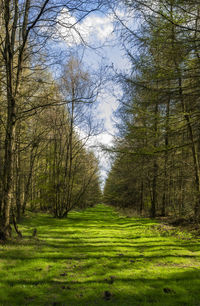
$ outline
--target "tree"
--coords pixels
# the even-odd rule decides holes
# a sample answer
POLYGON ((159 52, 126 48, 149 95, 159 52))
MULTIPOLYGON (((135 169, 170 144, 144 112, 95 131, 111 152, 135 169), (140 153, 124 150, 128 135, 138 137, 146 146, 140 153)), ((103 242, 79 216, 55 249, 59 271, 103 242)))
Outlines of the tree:
MULTIPOLYGON (((55 37, 57 22, 62 23, 69 28, 75 26, 72 24, 66 24, 61 20, 56 19, 64 8, 71 12, 77 12, 77 20, 81 20, 92 11, 99 8, 102 2, 97 1, 92 1, 88 10, 86 1, 63 1, 47 0, 43 1, 39 0, 36 7, 33 0, 2 0, 1 5, 2 9, 0 19, 0 52, 2 57, 3 71, 3 77, 5 85, 6 93, 5 135, 4 144, 4 160, 2 180, 2 184, 3 188, 2 195, 1 213, 2 217, 0 238, 7 239, 10 235, 10 216, 12 199, 14 162, 17 123, 21 116, 20 111, 21 106, 27 102, 27 96, 23 96, 23 83, 27 75, 26 71, 28 66, 30 75, 33 69, 37 67, 36 59, 41 58, 40 54, 41 49, 44 48, 47 41, 55 37)), ((30 108, 25 111, 31 114, 34 110, 43 106, 30 104, 30 108)), ((39 84, 42 81, 38 80, 39 84)))
MULTIPOLYGON (((121 102, 120 111, 124 133, 122 142, 113 149, 118 155, 117 160, 126 160, 125 164, 114 163, 114 169, 120 169, 128 165, 129 156, 133 156, 132 161, 133 176, 123 168, 124 186, 128 186, 127 179, 135 183, 142 180, 141 186, 133 194, 133 198, 137 199, 137 194, 142 190, 141 201, 137 201, 139 206, 143 201, 143 207, 148 206, 148 197, 151 202, 151 215, 162 214, 173 214, 181 216, 186 214, 194 216, 198 221, 199 217, 199 142, 198 131, 199 121, 198 114, 199 104, 197 83, 199 79, 199 52, 197 42, 199 34, 199 5, 195 3, 176 0, 166 1, 122 1, 130 11, 134 11, 135 16, 141 19, 137 28, 132 27, 131 22, 127 23, 117 18, 122 27, 121 38, 125 47, 132 66, 132 73, 118 78, 124 86, 125 92, 124 98, 121 102), (139 51, 134 50, 136 46, 140 47, 139 51)), ((109 182, 117 170, 111 171, 112 175, 108 178, 109 182)))

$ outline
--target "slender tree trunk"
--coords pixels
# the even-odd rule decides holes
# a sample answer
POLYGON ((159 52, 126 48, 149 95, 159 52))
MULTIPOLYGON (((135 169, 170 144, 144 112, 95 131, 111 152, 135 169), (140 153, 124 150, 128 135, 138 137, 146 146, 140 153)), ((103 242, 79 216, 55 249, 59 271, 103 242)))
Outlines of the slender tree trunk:
POLYGON ((24 197, 22 207, 22 213, 25 214, 26 207, 28 199, 30 194, 31 180, 32 178, 34 165, 37 154, 37 147, 33 146, 31 149, 30 156, 29 166, 28 179, 27 179, 24 191, 24 197))
POLYGON ((167 191, 168 182, 167 184, 168 176, 167 169, 168 163, 168 159, 169 151, 168 153, 169 137, 169 122, 170 104, 170 95, 168 99, 167 98, 166 111, 165 129, 165 146, 164 163, 164 186, 162 204, 162 213, 161 211, 162 216, 166 216, 166 209, 168 190, 167 191))
POLYGON ((10 91, 11 90, 7 89, 7 97, 9 105, 9 108, 7 122, 7 126, 5 144, 5 155, 4 162, 3 183, 4 188, 3 193, 3 217, 2 228, 6 239, 10 237, 10 220, 11 200, 12 194, 13 172, 13 155, 14 149, 15 143, 14 145, 15 125, 15 102, 10 95, 10 91))
POLYGON ((73 142, 74 124, 74 95, 73 93, 72 102, 71 117, 70 121, 70 125, 69 142, 69 158, 68 175, 68 180, 67 193, 67 197, 65 211, 63 216, 65 216, 66 217, 69 210, 70 209, 72 192, 73 185, 72 180, 72 172, 73 154, 73 142))
POLYGON ((21 162, 20 149, 20 145, 19 136, 18 139, 18 143, 16 148, 16 152, 15 156, 16 156, 15 160, 16 166, 16 188, 15 192, 16 196, 16 201, 17 214, 16 218, 18 223, 21 217, 21 162))
MULTIPOLYGON (((153 164, 153 176, 152 189, 152 193, 151 210, 151 217, 155 219, 156 213, 157 193, 157 183, 158 169, 158 165, 157 156, 155 153, 153 164)), ((157 136, 158 130, 158 102, 157 99, 155 103, 154 116, 154 147, 156 150, 157 146, 157 140, 158 134, 157 136)))
POLYGON ((142 215, 144 207, 144 185, 143 180, 142 178, 140 189, 140 215, 142 215))

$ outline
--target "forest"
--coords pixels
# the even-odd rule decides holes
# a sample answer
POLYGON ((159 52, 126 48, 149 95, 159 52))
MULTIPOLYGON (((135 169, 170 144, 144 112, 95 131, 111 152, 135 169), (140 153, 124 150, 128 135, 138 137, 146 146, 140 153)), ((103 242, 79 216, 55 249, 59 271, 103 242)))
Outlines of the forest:
POLYGON ((62 306, 111 305, 115 306, 142 305, 186 305, 199 306, 200 252, 200 89, 200 2, 192 0, 59 0, 0 0, 0 305, 58 305, 62 306), (115 134, 108 145, 93 143, 105 130, 99 118, 109 115, 100 113, 98 106, 105 97, 105 88, 113 95, 108 104, 114 99, 117 104, 113 117, 115 134), (103 55, 101 65, 92 66, 87 51, 95 62, 105 46, 110 48, 110 54, 120 62, 125 58, 129 66, 119 70, 112 62, 107 64, 103 55), (99 37, 106 37, 107 29, 110 33, 104 47, 99 37), (86 29, 81 28, 88 16, 92 16, 86 29), (87 40, 90 30, 97 45, 87 40), (102 177, 102 163, 107 170, 107 178, 102 177), (112 23, 108 30, 102 20, 112 23), (106 155, 109 160, 110 166, 104 161, 106 155))
MULTIPOLYGON (((92 105, 95 101, 98 89, 98 81, 83 68, 79 59, 72 55, 67 57, 64 64, 60 63, 60 75, 57 81, 52 70, 48 67, 54 59, 51 50, 47 51, 51 46, 49 40, 56 40, 56 23, 59 15, 66 6, 63 1, 43 1, 38 5, 34 6, 34 1, 1 1, 1 30, 0 61, 1 65, 0 114, 0 157, 1 161, 0 176, 0 205, 1 227, 0 238, 5 240, 11 236, 11 226, 13 222, 16 232, 21 235, 17 228, 17 223, 25 213, 26 209, 44 211, 48 212, 59 218, 65 217, 74 206, 85 207, 99 201, 101 194, 99 182, 98 162, 93 152, 86 147, 87 140, 95 131, 95 127, 92 121, 92 105), (80 131, 81 127, 83 131, 81 136, 80 131)), ((89 13, 83 4, 84 14, 89 13)))
POLYGON ((113 156, 113 163, 105 187, 105 202, 124 208, 132 208, 138 215, 162 216, 173 215, 176 219, 186 217, 191 220, 199 222, 200 210, 200 162, 199 88, 200 76, 199 72, 200 58, 199 30, 200 21, 199 1, 126 1, 127 9, 137 15, 135 20, 139 20, 135 30, 133 24, 124 25, 121 34, 121 38, 131 65, 130 73, 126 74, 122 73, 115 76, 123 89, 123 94, 117 114, 118 118, 118 133, 113 148, 109 149, 113 156))

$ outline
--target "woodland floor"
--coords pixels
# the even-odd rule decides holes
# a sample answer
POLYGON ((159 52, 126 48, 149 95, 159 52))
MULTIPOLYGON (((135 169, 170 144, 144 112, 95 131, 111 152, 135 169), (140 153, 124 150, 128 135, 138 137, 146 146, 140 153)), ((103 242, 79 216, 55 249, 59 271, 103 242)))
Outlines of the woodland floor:
POLYGON ((200 305, 200 241, 193 238, 188 234, 160 225, 155 221, 149 219, 133 218, 128 218, 117 213, 109 206, 99 205, 84 212, 72 212, 67 219, 58 220, 44 214, 32 215, 25 219, 20 226, 24 236, 22 240, 14 240, 7 245, 0 246, 0 305, 59 305, 74 306, 81 305, 85 306, 102 305, 126 306, 131 305, 171 305, 200 305), (37 228, 38 234, 36 239, 31 237, 34 228, 37 228))

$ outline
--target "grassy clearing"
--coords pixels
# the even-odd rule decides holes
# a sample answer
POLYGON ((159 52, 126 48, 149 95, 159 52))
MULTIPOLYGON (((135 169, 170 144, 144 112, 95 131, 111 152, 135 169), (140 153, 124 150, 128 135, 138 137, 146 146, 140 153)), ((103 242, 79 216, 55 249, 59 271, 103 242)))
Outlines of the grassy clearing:
POLYGON ((120 216, 109 207, 99 205, 84 212, 72 212, 68 219, 62 220, 54 219, 47 215, 32 216, 24 220, 20 227, 23 232, 25 238, 18 242, 14 241, 5 246, 0 246, 0 305, 61 305, 72 306, 113 305, 117 306, 140 305, 200 305, 200 242, 189 238, 186 234, 160 229, 156 222, 149 219, 129 218, 120 216), (33 227, 38 229, 38 238, 31 238, 33 227))

